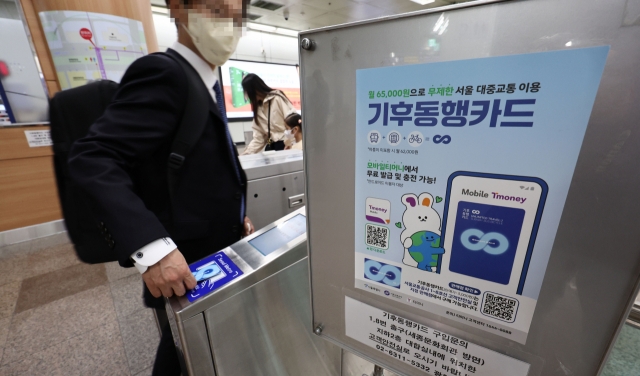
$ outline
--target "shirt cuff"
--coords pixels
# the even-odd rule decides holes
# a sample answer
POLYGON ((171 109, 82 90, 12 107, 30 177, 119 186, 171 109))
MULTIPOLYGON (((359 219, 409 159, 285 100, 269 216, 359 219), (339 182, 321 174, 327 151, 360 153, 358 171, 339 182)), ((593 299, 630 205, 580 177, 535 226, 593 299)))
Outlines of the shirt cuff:
POLYGON ((162 238, 148 244, 132 254, 131 257, 135 266, 142 275, 150 266, 152 266, 158 262, 167 255, 177 248, 171 238, 162 238))

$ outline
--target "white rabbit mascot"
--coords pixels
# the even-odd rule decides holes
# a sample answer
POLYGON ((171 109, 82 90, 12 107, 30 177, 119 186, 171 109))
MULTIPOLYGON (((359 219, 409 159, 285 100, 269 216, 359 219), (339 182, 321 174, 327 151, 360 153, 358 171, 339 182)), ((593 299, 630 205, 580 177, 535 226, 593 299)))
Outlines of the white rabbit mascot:
POLYGON ((411 194, 406 194, 401 198, 402 202, 406 207, 403 217, 403 224, 405 228, 401 235, 401 241, 405 250, 403 260, 404 264, 427 271, 433 271, 430 264, 432 261, 432 255, 440 255, 444 253, 440 243, 441 218, 437 211, 433 209, 434 199, 432 195, 428 193, 422 193, 418 196, 411 194))

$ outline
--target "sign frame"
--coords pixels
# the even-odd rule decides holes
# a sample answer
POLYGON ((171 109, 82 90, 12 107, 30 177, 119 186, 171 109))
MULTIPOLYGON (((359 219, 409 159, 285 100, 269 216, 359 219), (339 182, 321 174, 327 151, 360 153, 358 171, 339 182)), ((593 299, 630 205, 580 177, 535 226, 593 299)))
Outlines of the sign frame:
POLYGON ((310 38, 317 48, 300 51, 306 176, 308 235, 313 321, 313 329, 324 338, 370 361, 402 375, 424 375, 389 357, 384 357, 345 335, 344 310, 346 297, 413 320, 531 364, 530 375, 563 375, 563 369, 578 374, 599 374, 637 295, 640 281, 640 242, 634 235, 634 213, 640 211, 640 203, 631 200, 632 194, 640 188, 640 176, 634 172, 634 162, 640 158, 639 109, 623 100, 625 93, 639 91, 639 72, 626 70, 640 49, 640 28, 630 27, 616 15, 629 13, 627 0, 614 0, 605 7, 594 0, 571 0, 556 8, 553 20, 546 17, 550 3, 544 0, 518 1, 479 1, 368 21, 302 32, 299 39, 310 38), (359 69, 531 53, 569 48, 610 45, 611 49, 600 84, 558 229, 526 343, 522 344, 473 328, 445 317, 391 301, 354 287, 353 224, 355 160, 355 72, 359 69), (449 19, 448 29, 440 34, 431 32, 441 16, 449 19), (581 21, 587 17, 597 20, 587 26, 581 21), (614 233, 616 241, 615 249, 609 246, 614 233), (598 212, 597 221, 589 217, 598 212))

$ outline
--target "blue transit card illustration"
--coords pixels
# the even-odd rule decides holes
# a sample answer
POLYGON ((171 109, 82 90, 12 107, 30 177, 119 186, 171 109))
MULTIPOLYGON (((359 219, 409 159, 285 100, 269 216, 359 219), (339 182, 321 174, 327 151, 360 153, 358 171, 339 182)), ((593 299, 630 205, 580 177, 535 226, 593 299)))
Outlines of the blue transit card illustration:
POLYGON ((449 267, 450 271, 485 280, 503 284, 509 284, 525 213, 523 209, 459 201, 455 222, 455 228, 449 267))
POLYGON ((219 265, 213 260, 210 264, 202 267, 198 271, 192 272, 197 282, 213 278, 217 276, 223 277, 223 272, 219 265))
POLYGON ((187 293, 187 297, 190 302, 193 302, 225 285, 243 274, 239 267, 233 263, 227 255, 221 251, 194 263, 190 265, 190 269, 197 281, 196 287, 187 293))

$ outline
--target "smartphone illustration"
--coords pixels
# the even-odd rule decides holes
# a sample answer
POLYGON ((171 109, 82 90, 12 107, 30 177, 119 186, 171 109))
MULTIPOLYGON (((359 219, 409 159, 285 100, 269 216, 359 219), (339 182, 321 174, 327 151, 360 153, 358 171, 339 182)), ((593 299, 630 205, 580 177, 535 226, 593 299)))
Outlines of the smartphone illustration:
MULTIPOLYGON (((496 174, 458 171, 449 176, 442 229, 442 243, 449 252, 447 269, 451 272, 507 286, 509 290, 513 287, 517 295, 522 293, 540 221, 548 192, 548 185, 541 178, 496 174)), ((442 259, 438 266, 438 273, 442 265, 442 259)))
POLYGON ((249 73, 243 70, 233 67, 229 67, 230 80, 231 84, 232 104, 234 108, 238 108, 249 104, 244 95, 244 91, 242 87, 242 81, 244 77, 249 73))

